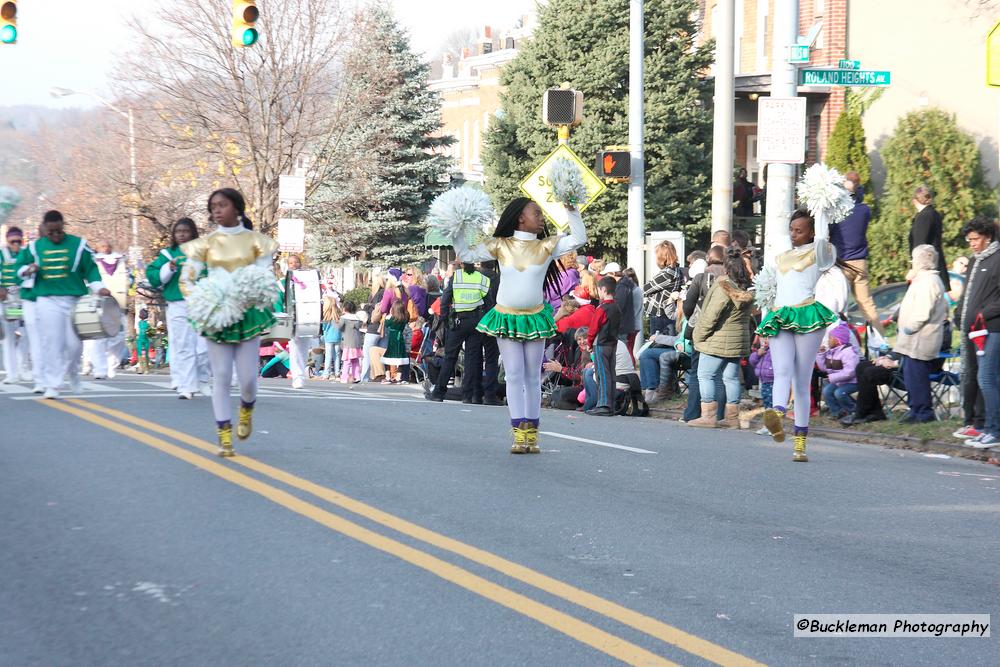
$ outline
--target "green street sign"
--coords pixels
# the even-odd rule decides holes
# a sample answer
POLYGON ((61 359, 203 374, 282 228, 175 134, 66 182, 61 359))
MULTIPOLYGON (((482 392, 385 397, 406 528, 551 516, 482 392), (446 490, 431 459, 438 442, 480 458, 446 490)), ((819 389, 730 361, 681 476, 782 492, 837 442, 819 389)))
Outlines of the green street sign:
POLYGON ((789 54, 787 60, 788 64, 793 64, 808 63, 810 59, 810 46, 806 44, 804 45, 793 45, 789 46, 789 54))
POLYGON ((833 86, 890 86, 890 71, 859 70, 849 69, 802 69, 800 76, 800 85, 833 86))
POLYGON ((860 60, 842 60, 844 59, 838 61, 838 69, 857 70, 861 70, 861 64, 860 60))

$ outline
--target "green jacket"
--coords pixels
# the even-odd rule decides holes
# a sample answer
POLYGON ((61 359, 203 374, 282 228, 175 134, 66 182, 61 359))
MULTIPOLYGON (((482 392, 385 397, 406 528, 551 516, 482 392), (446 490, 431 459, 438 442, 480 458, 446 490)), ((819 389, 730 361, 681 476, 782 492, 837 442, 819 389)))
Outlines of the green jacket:
POLYGON ((716 357, 731 359, 749 356, 751 349, 751 339, 750 322, 753 298, 751 293, 738 287, 726 277, 720 277, 711 287, 706 297, 693 333, 693 343, 696 351, 716 357))
POLYGON ((35 296, 82 296, 88 294, 87 283, 101 283, 101 277, 92 252, 82 238, 67 234, 62 242, 58 245, 43 237, 31 243, 18 254, 18 270, 33 263, 40 266, 32 291, 35 296))
POLYGON ((164 299, 169 302, 175 302, 184 300, 184 296, 180 290, 179 281, 182 267, 187 258, 178 247, 163 249, 157 256, 146 268, 146 278, 153 287, 162 289, 164 299), (175 261, 176 269, 165 284, 161 279, 161 268, 171 260, 175 261))

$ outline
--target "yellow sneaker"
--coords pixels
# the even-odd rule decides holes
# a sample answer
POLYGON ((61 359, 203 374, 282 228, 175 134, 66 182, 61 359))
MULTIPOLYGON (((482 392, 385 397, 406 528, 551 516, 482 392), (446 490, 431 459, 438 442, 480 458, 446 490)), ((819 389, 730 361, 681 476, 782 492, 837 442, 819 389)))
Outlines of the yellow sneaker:
POLYGON ((237 427, 237 437, 241 440, 246 440, 252 433, 252 423, 253 407, 247 407, 241 406, 239 409, 239 417, 237 427))
POLYGON ((808 462, 808 458, 806 454, 806 445, 807 435, 794 435, 794 445, 793 462, 808 462))
POLYGON ((763 419, 764 425, 768 430, 774 441, 779 443, 785 441, 785 434, 783 428, 783 414, 779 411, 772 409, 768 409, 764 413, 763 419))
POLYGON ((531 454, 540 454, 540 449, 538 443, 538 427, 529 423, 525 429, 525 445, 526 453, 531 454))
POLYGON ((527 445, 527 422, 521 422, 518 427, 513 427, 512 430, 513 443, 510 452, 513 454, 524 454, 528 452, 527 445))
POLYGON ((223 427, 219 427, 217 431, 218 437, 218 442, 220 449, 218 456, 226 458, 236 456, 232 444, 232 429, 231 424, 223 427))

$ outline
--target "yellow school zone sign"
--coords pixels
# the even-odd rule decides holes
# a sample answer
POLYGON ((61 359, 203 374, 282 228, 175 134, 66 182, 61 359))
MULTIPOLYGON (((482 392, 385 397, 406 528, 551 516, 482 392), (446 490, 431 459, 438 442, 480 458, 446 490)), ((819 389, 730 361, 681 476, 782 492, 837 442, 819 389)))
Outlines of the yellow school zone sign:
POLYGON ((582 212, 599 196, 606 190, 606 186, 580 158, 576 153, 565 144, 561 144, 538 165, 519 185, 522 192, 538 204, 546 216, 560 232, 568 231, 568 212, 563 204, 555 199, 552 190, 552 184, 549 174, 552 167, 559 158, 568 159, 578 167, 588 194, 586 200, 578 204, 577 209, 582 212))

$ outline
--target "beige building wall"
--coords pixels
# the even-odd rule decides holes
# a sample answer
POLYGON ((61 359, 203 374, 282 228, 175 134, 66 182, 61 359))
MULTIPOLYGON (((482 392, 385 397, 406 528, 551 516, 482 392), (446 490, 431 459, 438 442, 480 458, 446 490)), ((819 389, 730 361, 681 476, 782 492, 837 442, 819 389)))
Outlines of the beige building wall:
POLYGON ((848 58, 861 60, 863 69, 891 70, 891 84, 864 116, 864 125, 873 160, 873 167, 877 188, 884 182, 884 168, 878 150, 893 131, 900 117, 911 111, 935 106, 955 114, 959 126, 974 136, 979 145, 987 178, 992 187, 1000 184, 1000 158, 997 153, 1000 136, 1000 89, 985 86, 985 38, 1000 16, 984 11, 977 18, 967 2, 959 0, 851 0, 848 13, 848 58))

